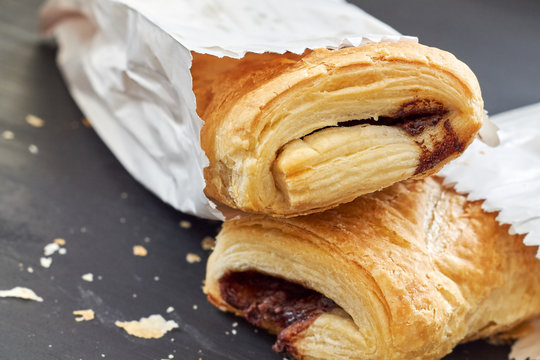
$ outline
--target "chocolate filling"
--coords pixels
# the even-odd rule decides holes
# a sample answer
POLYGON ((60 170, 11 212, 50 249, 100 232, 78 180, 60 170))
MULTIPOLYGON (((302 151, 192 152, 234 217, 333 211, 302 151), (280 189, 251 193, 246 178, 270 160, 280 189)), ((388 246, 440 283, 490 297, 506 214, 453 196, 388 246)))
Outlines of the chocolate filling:
MULTIPOLYGON (((416 99, 402 104, 399 110, 392 116, 380 116, 376 121, 374 118, 357 120, 351 120, 342 122, 338 122, 337 127, 350 127, 365 124, 379 126, 394 126, 402 129, 412 136, 420 135, 426 127, 436 126, 445 116, 448 112, 441 103, 433 100, 425 99, 416 99)), ((330 127, 326 127, 314 131, 306 135, 304 137, 330 127)))
POLYGON ((426 146, 422 143, 417 143, 422 151, 417 168, 415 171, 415 175, 421 173, 434 167, 448 157, 456 153, 460 153, 464 151, 465 145, 460 141, 452 127, 449 120, 444 121, 444 128, 445 132, 443 140, 435 143, 432 151, 428 150, 426 146))
POLYGON ((333 301, 319 293, 283 279, 265 275, 255 271, 247 271, 243 272, 229 272, 222 277, 219 282, 221 296, 225 302, 241 312, 247 321, 257 326, 263 327, 278 333, 278 338, 272 349, 279 353, 290 353, 294 355, 296 350, 292 344, 292 341, 296 335, 303 331, 320 315, 338 307, 333 301))

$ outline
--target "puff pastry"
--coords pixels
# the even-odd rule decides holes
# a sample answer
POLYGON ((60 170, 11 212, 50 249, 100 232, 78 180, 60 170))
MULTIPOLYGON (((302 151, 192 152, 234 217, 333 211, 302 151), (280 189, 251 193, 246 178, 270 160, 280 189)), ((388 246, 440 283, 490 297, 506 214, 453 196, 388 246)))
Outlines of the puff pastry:
POLYGON ((210 301, 222 310, 231 311, 279 336, 274 350, 288 352, 298 359, 440 359, 460 343, 501 333, 540 313, 540 261, 535 256, 537 248, 524 246, 521 236, 508 234, 508 226, 500 226, 495 220, 496 214, 483 212, 480 202, 468 202, 465 197, 443 187, 438 180, 431 177, 423 180, 409 180, 361 197, 352 202, 322 213, 286 219, 259 215, 248 215, 226 222, 218 237, 216 247, 208 262, 205 290, 210 301))
POLYGON ((201 134, 201 144, 209 159, 209 166, 204 170, 207 196, 233 208, 278 216, 292 216, 321 211, 352 200, 360 195, 378 190, 408 178, 421 178, 436 172, 446 163, 463 152, 479 129, 484 115, 482 98, 477 80, 469 68, 447 52, 414 43, 374 43, 358 47, 335 50, 318 49, 301 54, 248 54, 242 59, 221 58, 193 53, 192 75, 198 115, 205 121, 201 134))

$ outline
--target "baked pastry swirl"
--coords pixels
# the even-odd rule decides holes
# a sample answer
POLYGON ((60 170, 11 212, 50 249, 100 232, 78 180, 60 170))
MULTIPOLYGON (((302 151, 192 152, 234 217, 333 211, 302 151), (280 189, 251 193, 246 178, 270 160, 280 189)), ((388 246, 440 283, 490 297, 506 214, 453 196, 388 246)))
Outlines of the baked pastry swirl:
POLYGON ((298 359, 438 359, 449 353, 459 343, 492 336, 508 330, 540 313, 540 261, 535 256, 537 248, 524 246, 521 236, 508 234, 508 226, 501 226, 495 220, 496 214, 483 212, 480 202, 470 202, 463 196, 441 185, 438 179, 432 177, 422 180, 408 180, 325 212, 287 219, 260 215, 247 215, 226 222, 217 239, 217 245, 208 262, 205 290, 210 301, 222 310, 231 311, 253 323, 279 335, 274 350, 290 353, 298 359))
POLYGON ((230 207, 247 211, 287 217, 321 211, 352 200, 358 196, 378 190, 408 178, 421 178, 437 172, 443 165, 463 152, 480 128, 484 114, 479 84, 471 70, 449 53, 415 43, 402 42, 392 43, 386 42, 336 50, 318 49, 301 54, 248 54, 242 59, 221 58, 193 53, 193 86, 197 101, 197 112, 205 122, 201 134, 201 144, 209 159, 209 165, 205 170, 206 195, 230 207))

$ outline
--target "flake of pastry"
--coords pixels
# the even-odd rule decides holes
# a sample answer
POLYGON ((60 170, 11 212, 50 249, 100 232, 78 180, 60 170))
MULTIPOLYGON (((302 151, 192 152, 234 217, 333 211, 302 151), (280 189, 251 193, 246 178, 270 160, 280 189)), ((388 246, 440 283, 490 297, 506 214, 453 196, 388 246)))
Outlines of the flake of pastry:
POLYGON ((34 115, 30 114, 28 114, 25 119, 28 124, 34 127, 39 128, 43 127, 45 123, 46 122, 42 119, 34 115))
POLYGON ((35 155, 39 153, 39 148, 34 144, 30 144, 28 148, 28 149, 30 153, 35 155))
POLYGON ((203 239, 201 242, 201 246, 203 250, 213 250, 215 246, 215 240, 213 237, 207 236, 203 238, 203 239))
POLYGON ((133 246, 133 255, 138 256, 139 256, 143 257, 147 255, 147 250, 144 246, 140 245, 137 245, 133 246))
POLYGON ((127 199, 128 197, 128 193, 124 192, 123 191, 120 195, 121 199, 127 199))
POLYGON ((25 300, 30 300, 39 302, 43 302, 43 298, 39 297, 34 291, 28 288, 24 287, 15 287, 9 290, 0 290, 0 297, 5 298, 17 298, 25 300))
POLYGON ((43 250, 44 254, 44 256, 50 256, 52 255, 60 249, 59 243, 53 242, 46 245, 43 250))
POLYGON ((170 306, 166 309, 167 314, 168 313, 170 313, 174 312, 174 307, 170 306))
POLYGON ((49 268, 51 266, 52 262, 52 258, 50 257, 41 257, 40 260, 40 265, 45 268, 49 268))
POLYGON ((84 281, 91 282, 93 282, 94 278, 93 274, 91 273, 85 273, 87 274, 83 274, 81 277, 84 281))
POLYGON ((181 220, 179 224, 181 228, 186 229, 192 228, 191 227, 192 225, 190 221, 185 220, 181 220))
POLYGON ((6 130, 2 132, 2 138, 6 140, 11 140, 15 138, 15 136, 13 132, 8 130, 6 130))
POLYGON ((191 264, 195 263, 199 263, 201 260, 200 256, 196 254, 192 253, 188 253, 186 256, 186 261, 191 264))
POLYGON ((56 238, 52 241, 55 243, 59 245, 60 246, 65 246, 66 242, 65 239, 61 238, 56 238))
POLYGON ((34 271, 32 267, 27 267, 27 272, 29 273, 33 273, 34 271))
POLYGON ((58 254, 61 255, 65 255, 67 253, 67 249, 65 248, 61 248, 58 250, 58 254))
POLYGON ((92 127, 91 123, 87 118, 83 118, 81 121, 84 126, 88 128, 91 128, 92 127))
POLYGON ((152 338, 161 338, 168 332, 173 330, 179 327, 175 321, 171 320, 165 320, 161 315, 155 314, 148 317, 144 317, 137 321, 137 320, 125 322, 118 321, 114 322, 116 326, 124 329, 129 334, 137 337, 149 339, 152 338))
POLYGON ((94 319, 95 315, 94 311, 91 309, 87 309, 83 310, 79 310, 73 311, 73 315, 76 315, 75 320, 75 321, 79 322, 86 321, 90 321, 94 319))
POLYGON ((146 243, 150 243, 151 242, 151 238, 150 237, 146 237, 142 240, 146 243))

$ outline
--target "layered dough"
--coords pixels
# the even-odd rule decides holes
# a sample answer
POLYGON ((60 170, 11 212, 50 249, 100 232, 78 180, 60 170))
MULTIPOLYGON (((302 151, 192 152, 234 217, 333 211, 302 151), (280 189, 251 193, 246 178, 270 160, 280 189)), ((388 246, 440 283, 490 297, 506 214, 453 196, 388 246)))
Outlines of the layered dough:
POLYGON ((522 236, 508 234, 508 226, 501 226, 495 220, 496 214, 483 212, 480 202, 468 202, 466 198, 443 186, 438 179, 430 177, 423 180, 409 180, 365 196, 326 212, 288 219, 257 215, 247 215, 225 222, 208 263, 205 290, 210 301, 222 310, 231 311, 279 336, 274 350, 287 352, 300 359, 438 359, 449 353, 459 343, 492 336, 507 331, 522 322, 540 314, 540 261, 535 256, 537 247, 526 247, 522 242, 522 236))
POLYGON ((318 49, 301 54, 247 54, 243 59, 219 58, 194 53, 192 70, 194 91, 197 99, 197 112, 205 122, 201 134, 201 143, 210 163, 204 172, 207 185, 205 191, 208 196, 230 207, 246 211, 287 217, 321 211, 352 200, 361 195, 375 191, 407 178, 421 178, 437 172, 443 165, 463 152, 480 128, 483 117, 483 104, 477 80, 469 68, 447 52, 414 43, 375 43, 358 47, 335 50, 318 49))

